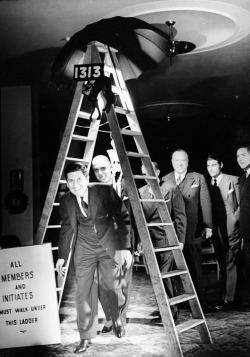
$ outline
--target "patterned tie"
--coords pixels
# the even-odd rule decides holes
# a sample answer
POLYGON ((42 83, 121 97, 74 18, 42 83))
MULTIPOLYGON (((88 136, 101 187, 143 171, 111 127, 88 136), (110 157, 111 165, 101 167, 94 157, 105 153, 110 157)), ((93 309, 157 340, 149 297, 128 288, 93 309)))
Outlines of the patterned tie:
POLYGON ((182 180, 181 179, 181 175, 179 175, 176 180, 176 184, 179 185, 180 184, 182 180))
POLYGON ((82 207, 86 214, 87 214, 88 210, 88 205, 84 200, 82 196, 81 199, 81 203, 82 207))

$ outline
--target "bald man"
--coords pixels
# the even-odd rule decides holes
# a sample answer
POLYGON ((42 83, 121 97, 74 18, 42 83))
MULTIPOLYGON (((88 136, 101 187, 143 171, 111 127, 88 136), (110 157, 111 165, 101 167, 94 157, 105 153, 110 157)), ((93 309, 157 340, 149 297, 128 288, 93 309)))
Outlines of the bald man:
MULTIPOLYGON (((105 184, 112 185, 116 188, 115 177, 116 172, 113 172, 112 165, 108 157, 104 155, 98 155, 93 158, 92 162, 92 166, 96 179, 100 182, 105 184)), ((112 331, 112 321, 110 312, 108 306, 108 297, 106 293, 106 289, 103 288, 103 281, 102 277, 98 271, 99 293, 99 299, 101 303, 106 319, 105 324, 102 330, 102 333, 107 333, 112 331)), ((121 312, 122 321, 125 326, 126 322, 126 315, 128 307, 130 291, 131 290, 132 278, 133 265, 131 265, 130 269, 127 269, 124 271, 126 284, 120 287, 120 292, 126 300, 125 304, 121 312)), ((121 196, 131 216, 131 208, 128 200, 125 194, 125 190, 122 190, 121 196)), ((132 236, 133 232, 131 234, 131 242, 133 242, 132 236)))
POLYGON ((92 167, 97 180, 100 182, 107 184, 113 184, 113 177, 112 166, 110 161, 108 157, 104 155, 97 155, 99 156, 95 156, 92 161, 92 167))

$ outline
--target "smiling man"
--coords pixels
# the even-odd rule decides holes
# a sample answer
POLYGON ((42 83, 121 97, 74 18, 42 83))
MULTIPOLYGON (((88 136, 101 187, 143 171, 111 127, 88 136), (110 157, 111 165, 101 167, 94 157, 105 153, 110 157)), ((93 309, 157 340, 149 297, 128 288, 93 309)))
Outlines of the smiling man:
POLYGON ((240 251, 239 218, 239 178, 236 176, 230 175, 223 173, 223 163, 218 154, 208 155, 207 162, 207 169, 211 179, 209 185, 212 205, 213 221, 213 231, 212 240, 216 256, 219 263, 222 285, 222 309, 228 309, 234 307, 234 304, 236 289, 238 274, 238 258, 240 251))
POLYGON ((129 215, 124 204, 111 185, 89 185, 89 175, 86 167, 81 162, 72 162, 65 168, 65 176, 69 190, 60 200, 60 211, 62 222, 58 245, 59 249, 56 269, 60 275, 64 275, 64 266, 68 258, 72 239, 72 254, 77 286, 76 297, 77 323, 81 341, 74 351, 76 353, 83 353, 91 344, 91 339, 97 335, 98 313, 98 293, 94 278, 96 267, 100 270, 107 292, 114 334, 121 339, 125 332, 121 319, 121 310, 125 303, 121 296, 117 296, 118 284, 124 278, 123 267, 128 269, 132 262, 130 235, 130 224, 129 215), (114 220, 116 224, 115 229, 114 220))
POLYGON ((201 248, 202 240, 210 238, 212 234, 212 216, 210 195, 204 176, 199 173, 188 170, 189 160, 187 152, 181 148, 172 152, 172 164, 174 171, 164 176, 163 180, 178 185, 183 197, 185 204, 185 209, 187 220, 187 226, 184 249, 183 251, 190 273, 197 292, 203 311, 210 308, 207 304, 206 298, 204 293, 202 265, 202 252, 201 248))

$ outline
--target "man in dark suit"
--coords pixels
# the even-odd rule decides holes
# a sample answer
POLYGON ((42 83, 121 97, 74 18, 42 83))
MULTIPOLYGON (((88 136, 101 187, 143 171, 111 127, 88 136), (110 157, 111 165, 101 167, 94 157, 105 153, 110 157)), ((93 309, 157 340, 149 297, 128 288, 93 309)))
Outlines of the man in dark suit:
MULTIPOLYGON (((185 242, 186 224, 185 204, 179 189, 174 183, 160 181, 159 177, 160 173, 159 167, 156 162, 152 162, 156 174, 159 180, 159 183, 162 194, 175 227, 176 233, 182 249, 185 242)), ((162 226, 156 226, 154 227, 149 227, 149 232, 151 237, 152 243, 155 248, 164 248, 168 246, 168 242, 165 230, 162 226)), ((158 261, 160 272, 163 274, 172 270, 174 262, 173 252, 158 252, 156 256, 158 261)), ((161 222, 156 203, 154 202, 144 202, 142 203, 146 221, 149 223, 156 223, 161 222)), ((140 197, 144 199, 153 198, 153 195, 151 190, 150 183, 146 180, 147 184, 139 189, 140 197)), ((163 281, 167 295, 170 299, 175 296, 175 289, 172 283, 171 279, 164 279, 163 281)), ((172 313, 175 320, 178 318, 177 307, 175 304, 172 308, 172 313)), ((141 169, 143 175, 147 174, 144 164, 141 169)))
MULTIPOLYGON (((120 180, 121 176, 120 176, 118 181, 115 180, 116 173, 108 157, 104 155, 98 155, 93 158, 92 162, 92 166, 96 179, 100 182, 109 185, 113 186, 116 190, 119 195, 120 192, 121 197, 127 208, 131 219, 131 207, 127 196, 124 191, 125 190, 121 187, 124 180, 120 180)), ((102 329, 102 333, 109 333, 112 329, 112 320, 108 305, 108 297, 107 290, 103 286, 103 280, 99 271, 98 273, 99 293, 99 297, 105 316, 106 320, 104 325, 102 329)), ((126 285, 124 285, 124 281, 122 281, 123 287, 118 291, 126 297, 126 301, 121 313, 121 316, 123 324, 126 325, 126 315, 127 313, 132 282, 132 278, 133 264, 131 264, 130 268, 125 270, 124 275, 126 285)), ((134 244, 133 239, 133 227, 131 227, 131 247, 132 253, 134 244)))
POLYGON ((243 146, 237 149, 237 161, 239 165, 244 171, 244 172, 240 179, 240 212, 239 216, 240 230, 240 234, 242 249, 241 259, 240 260, 242 268, 242 272, 246 280, 246 284, 249 290, 250 282, 250 146, 243 146))
POLYGON ((185 210, 187 218, 187 226, 185 244, 183 252, 197 293, 199 299, 204 311, 208 308, 204 292, 203 283, 202 260, 202 252, 201 248, 202 240, 210 238, 212 234, 212 217, 211 202, 208 188, 204 176, 196 172, 192 172, 188 171, 188 155, 186 151, 182 149, 178 149, 172 153, 172 163, 174 171, 164 176, 162 180, 170 182, 178 185, 183 197, 185 204, 185 210))
POLYGON ((223 164, 219 156, 215 154, 216 155, 209 155, 207 159, 207 169, 211 179, 209 186, 212 204, 213 222, 213 230, 212 241, 217 259, 219 263, 223 288, 222 292, 223 296, 222 308, 226 310, 234 306, 235 295, 236 291, 238 270, 238 261, 240 249, 239 220, 239 178, 236 176, 228 175, 222 172, 223 164))
POLYGON ((121 311, 126 300, 117 294, 118 284, 124 278, 123 265, 129 268, 132 261, 130 250, 130 224, 128 212, 122 201, 110 185, 89 185, 89 175, 86 167, 81 162, 72 162, 65 168, 65 175, 69 192, 62 196, 60 203, 60 210, 62 222, 58 246, 59 248, 56 269, 60 275, 64 275, 64 266, 69 255, 70 248, 72 244, 72 254, 75 271, 77 288, 76 295, 77 323, 81 339, 80 344, 75 348, 74 353, 84 352, 91 344, 91 339, 97 335, 98 311, 98 295, 97 288, 92 288, 95 284, 94 277, 97 267, 101 272, 109 298, 109 308, 111 312, 114 333, 120 338, 125 334, 121 319, 121 311))

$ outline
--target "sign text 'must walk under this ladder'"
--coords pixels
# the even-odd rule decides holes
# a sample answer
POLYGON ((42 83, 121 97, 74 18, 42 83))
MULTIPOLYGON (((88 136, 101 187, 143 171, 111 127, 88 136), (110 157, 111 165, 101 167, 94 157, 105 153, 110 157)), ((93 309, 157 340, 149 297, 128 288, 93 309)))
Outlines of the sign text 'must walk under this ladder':
MULTIPOLYGON (((146 261, 166 334, 166 344, 171 357, 183 356, 179 339, 179 334, 195 327, 199 333, 202 343, 213 343, 181 249, 179 245, 175 230, 158 182, 145 141, 143 136, 126 86, 117 55, 115 50, 97 42, 89 44, 83 59, 82 66, 75 66, 84 79, 85 71, 99 73, 98 65, 94 68, 88 64, 104 64, 104 75, 110 78, 112 85, 112 91, 117 97, 116 104, 111 106, 110 110, 105 112, 116 148, 124 178, 127 191, 142 244, 146 261), (154 248, 150 236, 148 226, 163 226, 167 236, 168 246, 164 248, 154 248), (182 303, 187 301, 189 302, 191 314, 187 321, 176 325, 172 317, 171 306, 182 303), (163 275, 160 272, 157 260, 157 253, 167 251, 174 253, 175 269, 163 275), (161 223, 146 223, 142 205, 143 201, 149 201, 157 204, 161 223), (166 294, 162 279, 179 279, 182 291, 179 295, 169 299, 166 294), (144 200, 139 197, 136 181, 146 179, 150 182, 154 199, 144 200), (134 168, 140 168, 143 163, 148 176, 133 173, 134 168)), ((72 105, 59 152, 36 237, 36 244, 51 241, 52 245, 56 247, 58 236, 55 232, 60 226, 58 217, 59 199, 61 189, 66 183, 63 173, 65 165, 70 161, 82 161, 90 168, 100 124, 100 118, 90 121, 90 113, 83 110, 86 105, 86 99, 82 89, 87 81, 83 79, 77 83, 72 105), (74 148, 74 144, 83 146, 81 150, 74 148), (88 125, 84 126, 82 122, 88 120, 88 125), (57 224, 53 223, 57 218, 57 224), (87 131, 87 135, 82 133, 87 131)), ((59 306, 61 301, 66 278, 60 283, 59 292, 59 306)), ((66 265, 69 265, 70 256, 66 265)))

